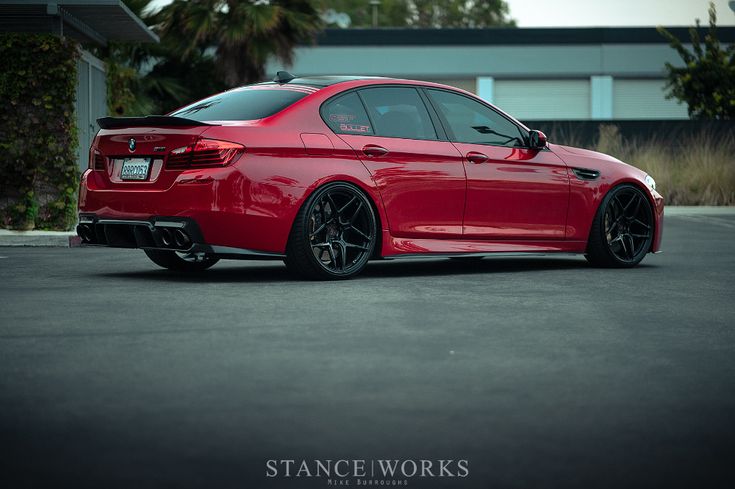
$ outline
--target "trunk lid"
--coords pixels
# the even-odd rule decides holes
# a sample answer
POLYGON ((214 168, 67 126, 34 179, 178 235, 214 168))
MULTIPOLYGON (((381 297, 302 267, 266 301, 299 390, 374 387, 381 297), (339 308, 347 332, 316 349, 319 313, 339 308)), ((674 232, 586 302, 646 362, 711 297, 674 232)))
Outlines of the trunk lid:
POLYGON ((104 187, 137 190, 143 189, 164 190, 170 187, 181 170, 165 169, 165 163, 172 150, 194 144, 197 140, 211 125, 179 118, 155 117, 146 118, 104 118, 99 120, 101 129, 95 138, 90 151, 91 166, 104 187), (138 181, 121 179, 121 173, 124 161, 134 159, 150 160, 147 179, 138 181))

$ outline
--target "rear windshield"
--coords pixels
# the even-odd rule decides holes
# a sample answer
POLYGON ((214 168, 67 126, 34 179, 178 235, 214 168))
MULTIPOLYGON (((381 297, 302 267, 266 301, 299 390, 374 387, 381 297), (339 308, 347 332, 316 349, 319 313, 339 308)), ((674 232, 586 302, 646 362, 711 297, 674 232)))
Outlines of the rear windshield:
POLYGON ((198 121, 224 121, 255 120, 273 115, 306 96, 308 92, 282 89, 241 89, 221 93, 177 110, 169 115, 192 119, 198 121))

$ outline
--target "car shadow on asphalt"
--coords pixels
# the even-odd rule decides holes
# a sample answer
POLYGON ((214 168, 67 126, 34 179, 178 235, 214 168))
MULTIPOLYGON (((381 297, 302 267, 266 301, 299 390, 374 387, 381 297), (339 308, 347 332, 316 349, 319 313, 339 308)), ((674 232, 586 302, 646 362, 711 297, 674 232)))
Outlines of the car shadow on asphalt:
MULTIPOLYGON (((483 274, 554 271, 590 268, 589 264, 581 257, 553 258, 535 258, 489 258, 478 260, 425 259, 405 260, 384 260, 371 262, 354 280, 405 277, 464 275, 483 274)), ((207 271, 195 273, 186 273, 152 269, 146 270, 96 273, 97 276, 122 279, 170 282, 200 282, 215 283, 260 282, 265 283, 298 281, 299 278, 289 273, 282 263, 259 263, 249 262, 247 266, 231 261, 221 262, 207 271)))
POLYGON ((487 258, 479 260, 475 259, 444 259, 432 260, 420 259, 388 260, 371 263, 361 274, 361 276, 374 277, 424 276, 435 276, 473 274, 504 273, 543 271, 589 268, 590 266, 584 258, 567 257, 563 258, 549 257, 530 257, 528 258, 487 258))

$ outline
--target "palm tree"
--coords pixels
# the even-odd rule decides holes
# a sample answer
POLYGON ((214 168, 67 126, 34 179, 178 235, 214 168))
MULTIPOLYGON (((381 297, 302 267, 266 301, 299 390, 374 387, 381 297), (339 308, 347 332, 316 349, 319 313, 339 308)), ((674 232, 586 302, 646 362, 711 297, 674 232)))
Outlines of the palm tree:
POLYGON ((274 56, 286 65, 291 64, 294 47, 301 42, 312 41, 323 26, 318 13, 309 0, 175 0, 155 15, 155 22, 164 40, 179 44, 182 61, 194 56, 213 54, 215 63, 225 84, 230 87, 262 80, 265 75, 265 66, 270 56, 274 56))
MULTIPOLYGON (((178 57, 177 45, 162 39, 162 43, 136 43, 114 42, 97 53, 105 60, 108 86, 108 112, 113 115, 126 116, 166 112, 180 105, 201 93, 208 94, 222 87, 206 87, 204 91, 197 89, 199 84, 192 82, 191 78, 182 77, 180 73, 191 71, 188 67, 198 60, 190 60, 185 67, 177 68, 176 63, 171 61, 178 57)), ((150 26, 154 22, 149 10, 152 0, 124 0, 127 7, 150 26)))

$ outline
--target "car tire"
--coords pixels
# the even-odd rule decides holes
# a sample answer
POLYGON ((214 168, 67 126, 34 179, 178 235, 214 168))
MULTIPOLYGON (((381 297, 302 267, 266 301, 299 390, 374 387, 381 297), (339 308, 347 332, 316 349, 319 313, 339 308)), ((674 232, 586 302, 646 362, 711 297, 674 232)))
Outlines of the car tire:
POLYGON ((153 262, 161 267, 171 270, 181 272, 198 272, 206 270, 218 262, 218 258, 203 253, 191 254, 187 255, 183 253, 170 250, 151 250, 147 249, 143 251, 153 262))
POLYGON ((603 200, 596 213, 590 232, 585 257, 592 265, 611 268, 624 268, 636 266, 650 250, 653 238, 654 230, 653 208, 647 196, 639 187, 629 184, 622 184, 610 190, 603 200))
POLYGON ((298 212, 294 222, 287 246, 285 261, 288 271, 302 277, 313 280, 332 280, 347 279, 353 277, 362 271, 374 252, 377 236, 377 221, 372 203, 368 197, 356 186, 343 182, 334 182, 326 185, 316 190, 298 212))

